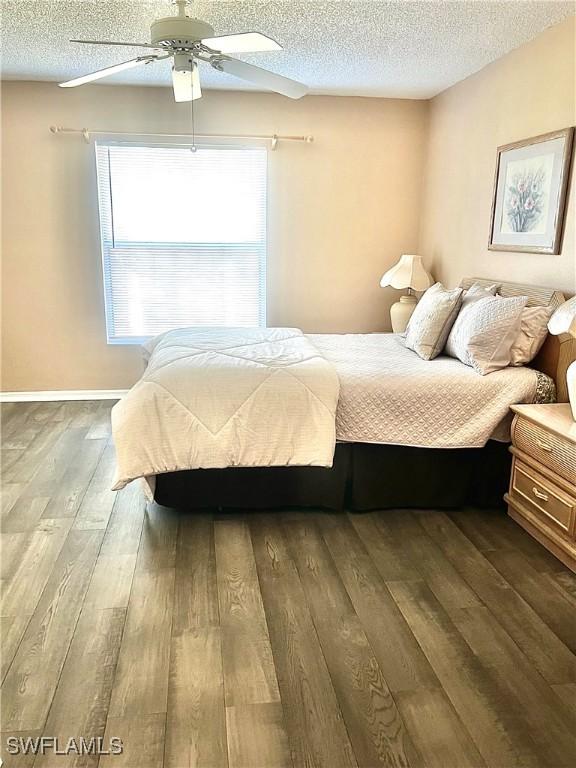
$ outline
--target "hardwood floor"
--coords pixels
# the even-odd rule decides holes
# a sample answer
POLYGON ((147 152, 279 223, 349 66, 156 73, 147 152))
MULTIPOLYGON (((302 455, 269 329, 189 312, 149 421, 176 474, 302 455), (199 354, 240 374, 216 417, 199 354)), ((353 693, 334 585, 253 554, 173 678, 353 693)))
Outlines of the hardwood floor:
POLYGON ((140 486, 134 483, 118 494, 109 491, 115 464, 109 424, 110 403, 19 403, 2 406, 2 755, 5 766, 133 768, 314 768, 375 767, 401 768, 557 768, 576 764, 576 577, 501 512, 386 511, 357 515, 289 511, 254 514, 181 513, 146 503, 140 486), (124 753, 110 756, 9 755, 7 738, 58 737, 60 749, 72 738, 122 739, 124 753))

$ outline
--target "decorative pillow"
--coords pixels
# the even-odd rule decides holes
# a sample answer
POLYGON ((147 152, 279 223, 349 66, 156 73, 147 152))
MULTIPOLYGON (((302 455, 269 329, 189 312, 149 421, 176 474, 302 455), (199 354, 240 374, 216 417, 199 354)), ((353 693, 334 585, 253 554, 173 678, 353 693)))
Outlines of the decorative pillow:
MULTIPOLYGON (((462 299, 462 303, 460 311, 460 316, 463 310, 471 304, 479 300, 488 296, 494 296, 499 286, 495 284, 486 287, 478 283, 473 283, 468 290, 464 291, 462 299)), ((458 357, 454 343, 455 338, 452 331, 448 337, 444 353, 452 357, 458 357)))
POLYGON ((496 295, 499 285, 497 284, 486 286, 476 282, 471 285, 468 289, 464 291, 463 298, 463 303, 466 299, 481 298, 490 295, 496 295))
POLYGON ((526 296, 503 298, 499 296, 488 296, 472 302, 462 309, 451 331, 446 348, 455 351, 452 355, 473 368, 482 375, 506 367, 510 364, 512 346, 517 336, 520 327, 522 312, 528 300, 526 296))
POLYGON ((549 307, 527 307, 522 311, 520 329, 517 336, 514 341, 511 350, 511 365, 518 366, 529 363, 536 355, 540 349, 547 335, 548 331, 547 324, 554 310, 549 307))
POLYGON ((462 288, 448 290, 440 283, 436 283, 425 292, 416 307, 408 323, 405 343, 407 348, 412 349, 423 359, 430 360, 439 355, 442 350, 460 307, 462 295, 462 288))

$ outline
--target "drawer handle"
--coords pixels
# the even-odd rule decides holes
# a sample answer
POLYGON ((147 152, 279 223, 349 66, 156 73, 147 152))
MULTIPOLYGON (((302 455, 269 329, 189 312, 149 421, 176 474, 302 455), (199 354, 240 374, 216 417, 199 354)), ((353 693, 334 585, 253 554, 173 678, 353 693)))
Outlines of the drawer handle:
POLYGON ((547 494, 540 491, 535 486, 531 489, 535 497, 543 501, 548 501, 549 498, 547 494))
POLYGON ((553 448, 549 445, 545 443, 538 439, 536 441, 538 446, 543 450, 547 452, 552 452, 553 448))

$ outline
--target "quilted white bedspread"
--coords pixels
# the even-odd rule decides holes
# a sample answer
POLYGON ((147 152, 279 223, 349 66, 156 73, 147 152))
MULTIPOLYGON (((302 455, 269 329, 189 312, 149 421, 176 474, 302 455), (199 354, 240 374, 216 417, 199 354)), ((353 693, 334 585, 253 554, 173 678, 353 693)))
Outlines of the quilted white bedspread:
POLYGON ((166 332, 146 344, 145 350, 149 357, 148 366, 142 378, 112 410, 112 425, 117 454, 117 472, 114 489, 120 489, 133 479, 170 471, 203 468, 303 465, 332 466, 335 443, 335 417, 339 391, 338 375, 333 367, 298 329, 286 328, 251 329, 190 328, 166 332))
POLYGON ((525 367, 511 367, 483 376, 454 358, 439 357, 431 361, 422 360, 416 353, 406 348, 402 336, 394 334, 336 335, 309 335, 312 342, 336 368, 340 379, 340 394, 336 422, 337 440, 342 441, 389 444, 437 448, 481 447, 491 438, 509 440, 509 409, 512 404, 534 402, 537 398, 544 402, 553 392, 553 381, 545 375, 525 367))

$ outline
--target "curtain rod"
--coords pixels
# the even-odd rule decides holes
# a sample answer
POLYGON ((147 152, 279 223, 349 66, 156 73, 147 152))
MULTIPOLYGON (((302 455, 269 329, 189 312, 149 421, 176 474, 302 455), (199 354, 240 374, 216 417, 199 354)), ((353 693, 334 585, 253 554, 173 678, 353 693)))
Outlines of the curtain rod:
MULTIPOLYGON (((81 134, 88 144, 91 135, 147 137, 192 138, 191 134, 175 133, 145 133, 121 131, 113 131, 93 130, 85 128, 79 129, 52 125, 48 128, 52 134, 81 134)), ((271 149, 275 149, 279 141, 292 141, 297 142, 312 143, 315 138, 311 135, 280 135, 276 134, 268 135, 262 134, 244 135, 240 135, 209 133, 195 133, 195 139, 214 138, 264 140, 271 142, 271 149)))

